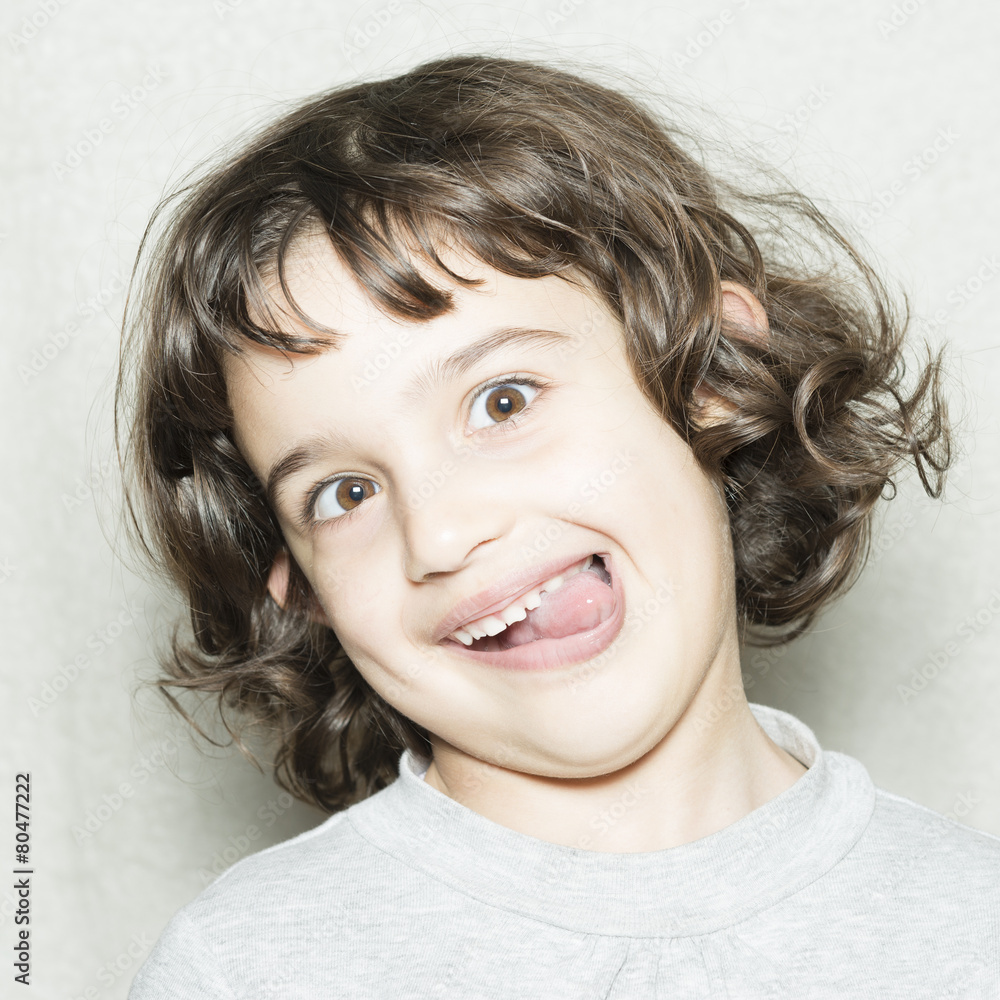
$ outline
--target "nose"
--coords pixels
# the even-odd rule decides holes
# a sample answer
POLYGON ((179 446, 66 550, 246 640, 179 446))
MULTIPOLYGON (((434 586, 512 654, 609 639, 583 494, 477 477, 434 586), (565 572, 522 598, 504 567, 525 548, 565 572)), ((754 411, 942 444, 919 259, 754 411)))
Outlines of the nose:
POLYGON ((461 468, 458 460, 445 461, 435 472, 424 474, 417 483, 400 491, 399 500, 403 528, 405 573, 413 582, 423 582, 437 575, 456 571, 466 564, 473 550, 503 537, 511 530, 514 520, 513 504, 490 480, 487 469, 461 468))

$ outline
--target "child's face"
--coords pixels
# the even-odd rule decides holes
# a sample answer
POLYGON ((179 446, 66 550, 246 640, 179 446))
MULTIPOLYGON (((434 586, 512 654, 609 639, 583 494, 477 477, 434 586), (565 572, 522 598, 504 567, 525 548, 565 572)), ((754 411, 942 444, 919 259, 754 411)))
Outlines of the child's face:
MULTIPOLYGON (((290 450, 305 446, 306 453, 281 482, 274 505, 289 548, 311 583, 326 618, 359 671, 390 704, 433 734, 436 753, 461 753, 526 772, 567 778, 603 774, 631 763, 661 741, 714 676, 717 682, 737 650, 729 526, 723 501, 680 437, 658 416, 635 383, 624 355, 621 327, 595 295, 554 276, 534 280, 509 277, 451 252, 441 251, 455 271, 487 279, 477 290, 452 286, 455 309, 426 323, 398 322, 379 312, 328 249, 290 265, 291 292, 308 315, 345 335, 341 347, 287 361, 280 353, 253 346, 227 369, 237 442, 261 481, 290 450), (509 630, 469 648, 444 633, 514 602, 509 630), (512 622, 544 581, 594 555, 600 555, 612 581, 592 569, 552 590, 524 623, 512 622), (310 491, 320 483, 313 516, 303 512, 310 491), (503 646, 518 642, 502 652, 477 652, 480 645, 503 646)), ((283 600, 281 564, 271 577, 272 594, 283 600)), ((446 286, 445 278, 422 265, 429 280, 446 286)), ((289 318, 286 330, 307 332, 289 318)))

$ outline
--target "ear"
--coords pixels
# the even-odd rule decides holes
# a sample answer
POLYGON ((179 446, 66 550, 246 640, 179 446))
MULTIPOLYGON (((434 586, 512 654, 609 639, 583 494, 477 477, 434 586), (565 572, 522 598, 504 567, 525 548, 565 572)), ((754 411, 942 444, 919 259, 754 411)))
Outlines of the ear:
POLYGON ((723 318, 746 333, 748 339, 766 341, 769 328, 766 312, 758 299, 746 286, 729 280, 725 280, 720 283, 723 318))
MULTIPOLYGON (((291 573, 291 556, 286 548, 282 548, 276 556, 268 575, 267 588, 270 595, 277 605, 284 609, 288 602, 288 591, 291 573)), ((311 596, 309 616, 311 621, 330 627, 328 619, 316 600, 314 595, 311 596)))
MULTIPOLYGON (((766 311, 754 294, 745 286, 736 282, 725 280, 720 283, 723 319, 746 334, 748 340, 766 341, 769 329, 766 311)), ((733 411, 734 406, 707 388, 700 386, 694 392, 699 405, 699 424, 702 428, 710 426, 722 420, 733 411)))

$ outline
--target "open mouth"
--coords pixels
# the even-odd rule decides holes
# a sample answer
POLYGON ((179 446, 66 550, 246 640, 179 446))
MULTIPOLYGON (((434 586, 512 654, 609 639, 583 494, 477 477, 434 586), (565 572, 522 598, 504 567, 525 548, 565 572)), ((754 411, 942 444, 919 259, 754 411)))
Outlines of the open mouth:
POLYGON ((506 607, 485 617, 464 623, 444 640, 485 661, 515 668, 540 668, 575 662, 594 656, 612 642, 620 630, 623 619, 623 601, 606 556, 594 553, 557 576, 514 598, 506 607))

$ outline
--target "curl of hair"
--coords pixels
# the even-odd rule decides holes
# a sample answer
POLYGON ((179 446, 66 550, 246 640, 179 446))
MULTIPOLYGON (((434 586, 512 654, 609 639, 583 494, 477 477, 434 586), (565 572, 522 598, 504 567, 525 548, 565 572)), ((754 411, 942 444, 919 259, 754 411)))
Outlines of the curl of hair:
POLYGON ((907 390, 902 350, 907 317, 899 315, 877 273, 810 200, 793 191, 748 194, 714 177, 675 141, 671 129, 630 98, 564 70, 525 61, 467 56, 433 61, 393 79, 341 88, 306 101, 245 144, 242 152, 162 203, 144 237, 129 299, 116 404, 116 428, 127 478, 127 512, 145 555, 179 588, 190 608, 191 635, 173 634, 162 686, 216 693, 223 704, 268 725, 277 735, 276 778, 291 793, 326 810, 340 809, 392 781, 402 748, 427 753, 428 736, 371 689, 346 657, 334 633, 310 620, 311 588, 293 560, 287 605, 280 609, 266 592, 267 574, 284 541, 263 489, 234 445, 222 361, 250 341, 298 354, 326 349, 336 337, 299 314, 316 336, 294 338, 275 322, 269 283, 276 278, 289 301, 285 264, 301 237, 321 233, 381 308, 411 321, 429 320, 451 308, 450 295, 426 281, 412 261, 414 250, 459 283, 435 252, 443 232, 502 273, 528 278, 554 274, 591 285, 622 324, 636 382, 726 493, 734 546, 737 607, 745 636, 764 644, 786 641, 807 627, 821 607, 851 584, 866 557, 872 510, 902 464, 912 462, 928 495, 939 496, 950 457, 939 357, 929 357, 907 390), (766 335, 723 323, 720 284, 725 279, 745 284, 763 304, 770 325, 766 335), (701 385, 715 392, 728 411, 725 419, 703 422, 694 391, 701 385), (169 207, 170 222, 155 242, 152 231, 169 207))

